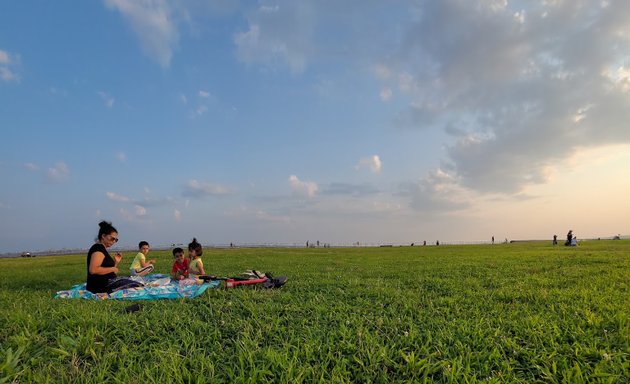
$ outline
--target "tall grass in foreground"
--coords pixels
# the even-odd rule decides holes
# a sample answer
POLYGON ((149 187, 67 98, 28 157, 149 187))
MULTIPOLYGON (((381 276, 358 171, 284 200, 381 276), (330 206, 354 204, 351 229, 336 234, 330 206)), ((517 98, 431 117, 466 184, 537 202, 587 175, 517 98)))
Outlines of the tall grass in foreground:
MULTIPOLYGON (((86 255, 76 255, 22 259, 0 259, 0 382, 119 382, 130 383, 202 382, 248 383, 281 382, 398 382, 489 383, 582 382, 628 383, 630 375, 630 241, 592 241, 575 248, 538 243, 426 247, 283 249, 204 249, 205 270, 218 275, 229 275, 253 268, 289 276, 289 283, 282 290, 217 289, 191 300, 141 302, 141 311, 125 314, 126 301, 54 300, 54 293, 85 280, 86 255)), ((156 272, 168 273, 172 262, 169 252, 152 252, 149 257, 158 259, 156 272)), ((130 263, 133 255, 128 253, 123 263, 130 263)))

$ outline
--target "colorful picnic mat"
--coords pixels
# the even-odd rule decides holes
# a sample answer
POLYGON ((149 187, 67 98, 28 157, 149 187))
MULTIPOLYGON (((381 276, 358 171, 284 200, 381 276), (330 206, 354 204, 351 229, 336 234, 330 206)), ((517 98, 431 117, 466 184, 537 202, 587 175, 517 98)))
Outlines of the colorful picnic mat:
POLYGON ((86 283, 76 284, 68 290, 58 291, 54 298, 73 299, 92 299, 101 300, 105 299, 128 300, 151 300, 166 299, 193 298, 200 295, 209 288, 215 288, 221 283, 218 281, 209 281, 202 284, 196 284, 194 279, 188 279, 181 281, 172 281, 169 276, 161 274, 153 274, 143 277, 134 276, 133 279, 146 285, 141 287, 117 290, 108 295, 100 296, 86 290, 86 283))

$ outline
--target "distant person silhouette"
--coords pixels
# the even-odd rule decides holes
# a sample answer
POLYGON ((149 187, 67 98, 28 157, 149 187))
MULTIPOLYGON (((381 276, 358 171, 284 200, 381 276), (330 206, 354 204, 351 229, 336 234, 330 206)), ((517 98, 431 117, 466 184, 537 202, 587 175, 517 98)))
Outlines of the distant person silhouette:
POLYGON ((567 234, 567 239, 565 243, 565 246, 570 246, 573 238, 573 234, 572 230, 568 230, 570 231, 567 234))

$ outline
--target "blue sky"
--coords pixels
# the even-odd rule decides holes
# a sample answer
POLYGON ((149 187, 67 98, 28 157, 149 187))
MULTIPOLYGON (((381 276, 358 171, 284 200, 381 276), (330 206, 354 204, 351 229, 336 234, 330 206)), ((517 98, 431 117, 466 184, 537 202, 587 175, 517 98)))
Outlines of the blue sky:
POLYGON ((146 239, 154 246, 188 242, 194 235, 204 244, 257 243, 304 244, 307 240, 338 244, 365 244, 462 241, 561 237, 571 228, 580 238, 630 234, 627 171, 630 165, 630 5, 628 1, 359 1, 192 1, 128 0, 32 2, 0 2, 0 179, 0 252, 89 247, 102 219, 114 222, 125 248, 146 239))

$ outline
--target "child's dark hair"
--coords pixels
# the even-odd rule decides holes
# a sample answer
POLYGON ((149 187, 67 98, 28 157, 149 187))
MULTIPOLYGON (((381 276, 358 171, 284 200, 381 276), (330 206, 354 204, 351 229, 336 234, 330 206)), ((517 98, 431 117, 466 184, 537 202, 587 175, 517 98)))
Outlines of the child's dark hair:
POLYGON ((196 238, 193 238, 192 242, 190 244, 189 242, 188 249, 190 251, 195 251, 196 256, 202 256, 203 252, 201 244, 197 242, 196 238))
POLYGON ((149 246, 149 243, 146 241, 140 241, 138 247, 140 250, 143 246, 147 245, 145 246, 149 246))
POLYGON ((177 247, 172 250, 173 257, 174 256, 175 256, 179 253, 184 253, 183 249, 179 247, 177 247))
POLYGON ((118 233, 118 232, 111 222, 103 221, 102 220, 99 224, 99 230, 98 235, 96 241, 100 241, 104 235, 109 235, 114 232, 118 233))

